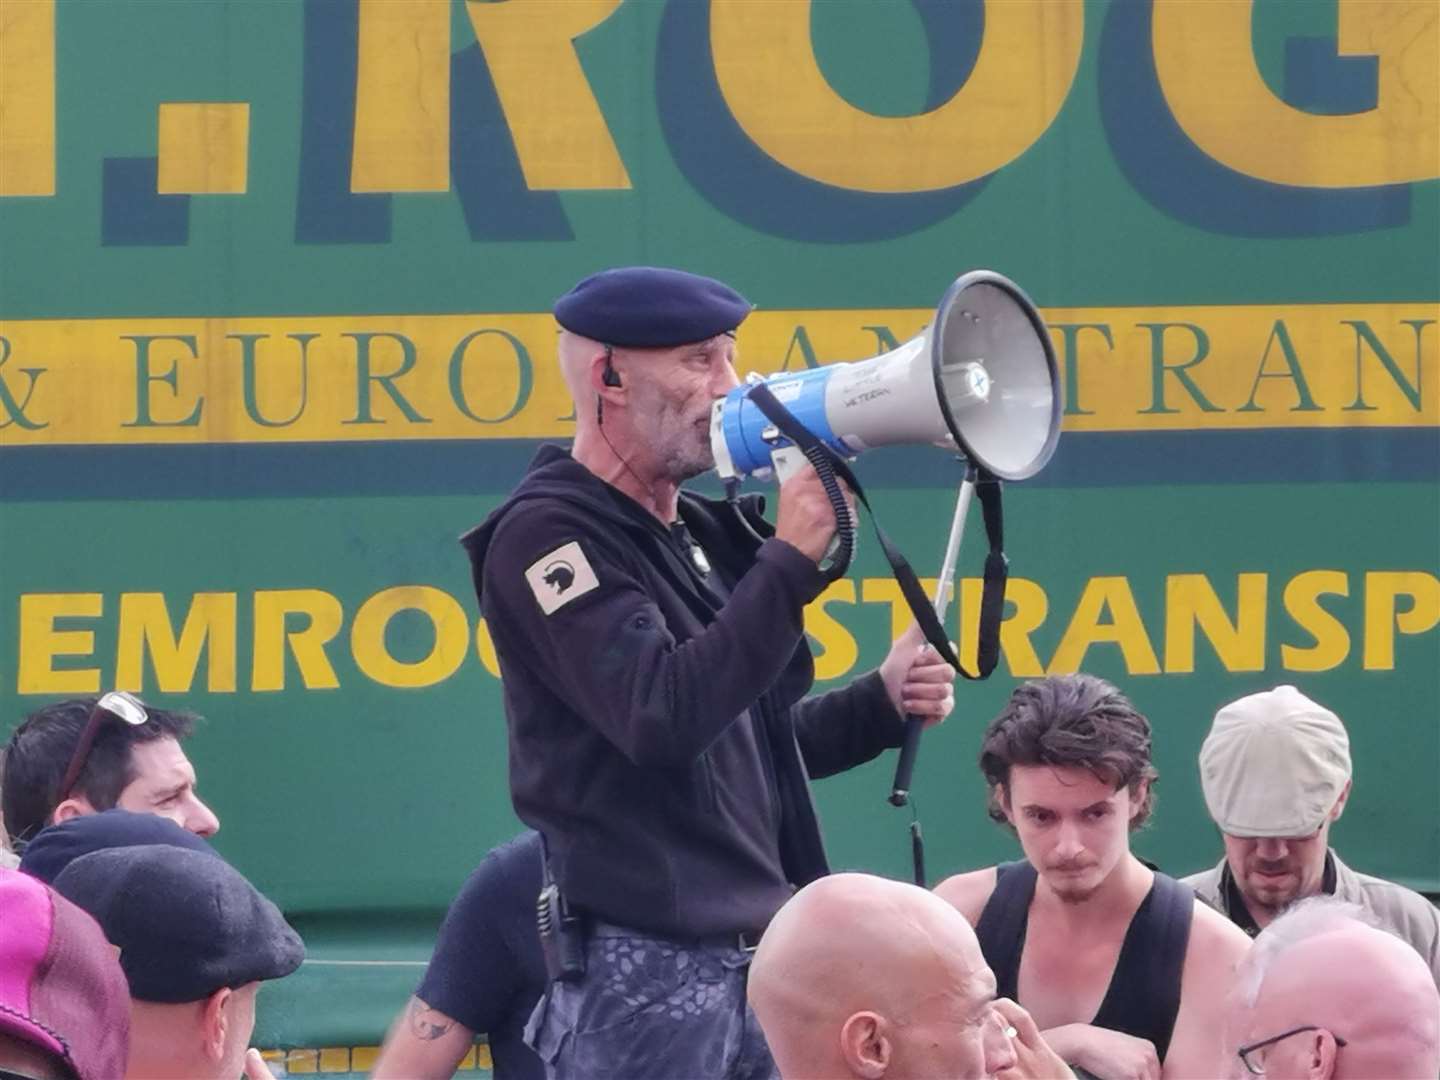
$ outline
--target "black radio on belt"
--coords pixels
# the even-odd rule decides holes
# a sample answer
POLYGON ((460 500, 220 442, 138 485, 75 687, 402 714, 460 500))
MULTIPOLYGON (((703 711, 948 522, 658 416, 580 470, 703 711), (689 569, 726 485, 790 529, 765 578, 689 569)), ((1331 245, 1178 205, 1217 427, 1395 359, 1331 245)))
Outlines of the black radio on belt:
POLYGON ((549 981, 575 981, 584 976, 586 966, 584 929, 580 918, 570 913, 557 885, 551 881, 543 887, 537 899, 537 927, 549 981))
POLYGON ((550 871, 547 848, 542 839, 543 886, 537 898, 536 909, 537 929, 549 982, 576 981, 583 977, 586 969, 586 945, 584 927, 581 918, 571 912, 550 871))

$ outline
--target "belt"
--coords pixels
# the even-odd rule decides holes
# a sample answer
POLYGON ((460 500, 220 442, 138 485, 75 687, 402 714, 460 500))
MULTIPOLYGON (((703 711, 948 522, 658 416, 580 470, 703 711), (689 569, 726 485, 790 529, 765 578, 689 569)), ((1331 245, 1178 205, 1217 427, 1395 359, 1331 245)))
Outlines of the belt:
POLYGON ((600 920, 589 920, 589 931, 595 937, 636 937, 664 941, 686 948, 727 948, 752 954, 758 947, 764 930, 747 930, 730 933, 678 938, 653 933, 600 920))
POLYGON ((764 931, 741 931, 733 935, 727 935, 728 941, 732 943, 732 947, 744 952, 754 952, 758 947, 764 931))

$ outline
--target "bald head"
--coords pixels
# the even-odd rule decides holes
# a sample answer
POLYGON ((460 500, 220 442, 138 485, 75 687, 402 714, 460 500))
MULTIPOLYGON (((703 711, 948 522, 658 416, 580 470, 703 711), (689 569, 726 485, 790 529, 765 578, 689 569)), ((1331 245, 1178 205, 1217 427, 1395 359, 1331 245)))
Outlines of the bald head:
POLYGON ((1298 1027, 1318 1028, 1289 1036, 1258 1053, 1271 1080, 1291 1078, 1434 1078, 1440 1071, 1440 993, 1426 964, 1412 947, 1396 937, 1347 915, 1344 906, 1323 900, 1306 901, 1276 921, 1257 939, 1254 952, 1239 975, 1244 1013, 1238 1026, 1242 1045, 1264 1040, 1298 1027))
POLYGON ((753 960, 748 994, 784 1080, 812 1077, 987 1077, 1012 1062, 1009 1045, 992 1006, 996 985, 969 924, 950 904, 917 887, 863 874, 841 874, 823 878, 799 891, 774 917, 753 960))

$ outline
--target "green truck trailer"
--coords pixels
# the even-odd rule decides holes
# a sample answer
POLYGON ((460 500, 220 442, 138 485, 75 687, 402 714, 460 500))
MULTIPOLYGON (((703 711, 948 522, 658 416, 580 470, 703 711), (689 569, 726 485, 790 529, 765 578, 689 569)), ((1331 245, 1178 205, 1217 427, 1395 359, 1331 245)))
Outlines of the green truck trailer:
MULTIPOLYGON (((953 718, 926 738, 915 781, 932 877, 1013 855, 1013 841, 986 820, 976 758, 979 731, 1020 678, 1084 668, 1119 683, 1155 723, 1159 811, 1136 847, 1167 870, 1189 873, 1218 856, 1193 762, 1215 707, 1244 693, 1291 681, 1341 714, 1354 739, 1355 792, 1335 840, 1357 868, 1440 893, 1440 328, 1440 10, 1432 0, 297 0, 0 0, 0 734, 42 702, 119 687, 206 717, 188 748, 223 825, 216 846, 285 909, 310 946, 302 971, 263 993, 256 1038, 288 1072, 359 1072, 418 979, 443 907, 486 850, 513 834, 498 669, 456 538, 497 504, 542 439, 565 440, 574 420, 555 365, 551 301, 587 272, 628 262, 678 266, 726 279, 757 304, 738 336, 742 369, 770 373, 877 355, 916 334, 959 272, 988 266, 1020 282, 1044 312, 1064 375, 1064 435, 1048 468, 1006 492, 1011 577, 1000 667, 988 682, 960 685, 953 718)), ((879 550, 863 540, 854 566, 808 612, 821 687, 875 665, 907 617, 879 550)), ((855 465, 885 526, 924 574, 938 571, 959 471, 943 451, 906 445, 863 454, 855 465)), ((834 865, 909 875, 908 815, 886 805, 893 755, 816 787, 834 865)), ((951 632, 973 651, 983 542, 970 535, 951 632)))

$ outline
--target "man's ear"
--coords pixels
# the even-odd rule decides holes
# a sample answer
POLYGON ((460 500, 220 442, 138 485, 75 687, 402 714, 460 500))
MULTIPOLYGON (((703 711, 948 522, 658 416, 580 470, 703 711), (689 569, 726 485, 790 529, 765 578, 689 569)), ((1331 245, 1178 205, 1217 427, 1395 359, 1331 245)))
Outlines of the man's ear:
POLYGON ((623 389, 624 381, 615 365, 616 356, 613 349, 609 350, 602 346, 597 346, 595 352, 590 358, 588 369, 589 383, 591 390, 610 401, 622 396, 616 392, 623 389))
POLYGON ((1331 1032, 1323 1030, 1305 1033, 1307 1037, 1306 1046, 1307 1050, 1304 1064, 1305 1076, 1317 1080, 1328 1080, 1334 1075, 1337 1045, 1331 1032))
POLYGON ((1147 798, 1150 780, 1142 778, 1135 781, 1129 788, 1130 804, 1129 818, 1132 822, 1141 812, 1147 798))
POLYGON ((1348 800, 1349 795, 1351 791, 1353 780, 1347 780, 1329 816, 1331 822, 1337 821, 1341 816, 1348 800))
POLYGON ((888 1022, 876 1013, 866 1011, 853 1014, 843 1025, 840 1034, 840 1047, 842 1055, 852 1075, 870 1080, 877 1080, 885 1076, 891 1062, 893 1047, 888 1032, 888 1022))
POLYGON ((223 1059, 226 1046, 226 1038, 229 1026, 233 1021, 232 1011, 234 994, 230 988, 222 987, 205 999, 203 1006, 202 1024, 203 1048, 206 1056, 218 1063, 223 1059))
POLYGON ((68 798, 59 804, 51 814, 49 824, 59 824, 71 819, 94 814, 98 812, 84 795, 76 795, 68 798))

